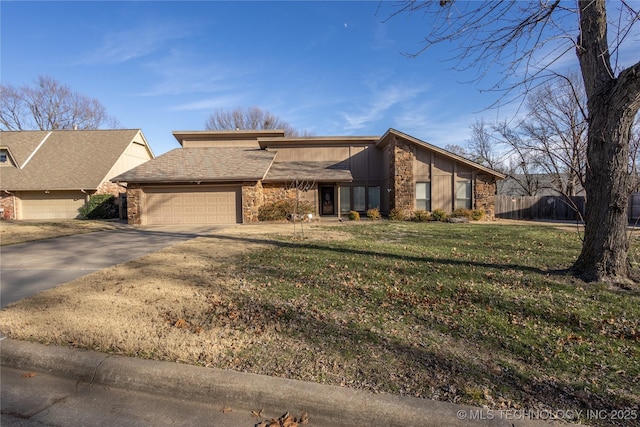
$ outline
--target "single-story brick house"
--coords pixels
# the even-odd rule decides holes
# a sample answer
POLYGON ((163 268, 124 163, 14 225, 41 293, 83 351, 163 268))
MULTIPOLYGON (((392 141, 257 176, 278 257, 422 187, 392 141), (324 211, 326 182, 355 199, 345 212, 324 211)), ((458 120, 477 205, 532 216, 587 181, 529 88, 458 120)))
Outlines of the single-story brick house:
POLYGON ((114 182, 127 186, 128 220, 130 224, 190 224, 251 223, 258 221, 259 208, 268 203, 295 196, 295 183, 305 183, 309 189, 300 198, 316 205, 316 216, 339 217, 352 210, 364 213, 371 208, 379 208, 382 214, 388 214, 391 209, 398 208, 409 214, 417 209, 431 210, 440 209, 450 212, 458 207, 484 210, 492 217, 497 180, 504 178, 502 174, 396 130, 390 128, 384 135, 367 137, 285 137, 283 131, 275 130, 250 131, 177 131, 173 133, 181 146, 114 178, 114 182))
POLYGON ((119 194, 125 192, 125 188, 112 183, 110 179, 153 158, 153 154, 141 130, 137 129, 112 130, 66 130, 44 131, 0 131, 0 206, 2 218, 22 220, 33 219, 62 219, 77 218, 80 209, 93 194, 119 194))

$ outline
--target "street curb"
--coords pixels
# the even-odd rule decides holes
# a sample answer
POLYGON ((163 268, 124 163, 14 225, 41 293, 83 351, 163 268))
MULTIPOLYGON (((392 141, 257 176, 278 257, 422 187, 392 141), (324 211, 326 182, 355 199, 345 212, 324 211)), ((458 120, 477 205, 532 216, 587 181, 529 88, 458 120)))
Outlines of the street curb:
POLYGON ((298 415, 303 411, 309 414, 310 425, 353 426, 379 425, 404 427, 413 426, 531 426, 550 425, 539 421, 504 419, 496 416, 481 415, 480 408, 422 399, 385 394, 374 394, 346 388, 254 374, 200 367, 169 362, 159 362, 15 340, 7 338, 0 341, 0 365, 28 371, 38 371, 75 380, 83 383, 96 384, 208 403, 220 403, 220 410, 226 406, 258 411, 262 409, 298 415))

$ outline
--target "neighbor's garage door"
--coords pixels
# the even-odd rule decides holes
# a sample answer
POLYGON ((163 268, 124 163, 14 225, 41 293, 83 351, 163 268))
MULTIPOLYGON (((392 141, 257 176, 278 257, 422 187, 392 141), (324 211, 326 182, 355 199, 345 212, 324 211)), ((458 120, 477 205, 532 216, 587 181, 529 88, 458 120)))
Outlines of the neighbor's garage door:
POLYGON ((175 189, 145 189, 146 224, 153 225, 192 224, 228 224, 241 222, 241 215, 240 205, 241 197, 240 188, 234 187, 225 187, 198 189, 187 187, 182 191, 175 189))
POLYGON ((42 192, 21 192, 18 195, 21 200, 21 213, 18 218, 27 220, 40 219, 69 219, 76 218, 80 215, 78 209, 84 206, 86 195, 79 191, 53 191, 48 193, 42 192))

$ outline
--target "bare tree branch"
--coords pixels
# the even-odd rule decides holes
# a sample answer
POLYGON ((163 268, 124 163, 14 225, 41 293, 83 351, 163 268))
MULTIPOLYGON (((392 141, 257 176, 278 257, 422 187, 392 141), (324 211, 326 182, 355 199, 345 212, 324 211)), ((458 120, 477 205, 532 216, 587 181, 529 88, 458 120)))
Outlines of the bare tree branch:
POLYGON ((205 124, 205 128, 209 130, 260 130, 277 129, 284 130, 286 136, 307 136, 310 134, 305 131, 299 131, 291 126, 290 124, 271 113, 258 107, 255 106, 245 109, 241 107, 237 107, 231 110, 219 109, 210 115, 205 124))
POLYGON ((11 85, 0 85, 1 96, 0 107, 0 125, 7 130, 30 130, 34 129, 45 130, 74 129, 96 129, 104 127, 115 128, 119 127, 117 120, 107 114, 105 107, 97 100, 73 91, 68 86, 61 84, 53 78, 41 75, 32 86, 15 87, 11 85))

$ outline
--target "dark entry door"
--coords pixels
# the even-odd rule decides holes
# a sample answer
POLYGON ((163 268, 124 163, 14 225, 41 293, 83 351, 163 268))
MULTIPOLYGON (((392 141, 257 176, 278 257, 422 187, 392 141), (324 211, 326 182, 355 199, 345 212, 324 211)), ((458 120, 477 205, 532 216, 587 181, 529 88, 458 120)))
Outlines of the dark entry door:
POLYGON ((321 211, 322 215, 335 215, 334 191, 334 187, 320 187, 321 197, 321 204, 322 202, 321 211))

